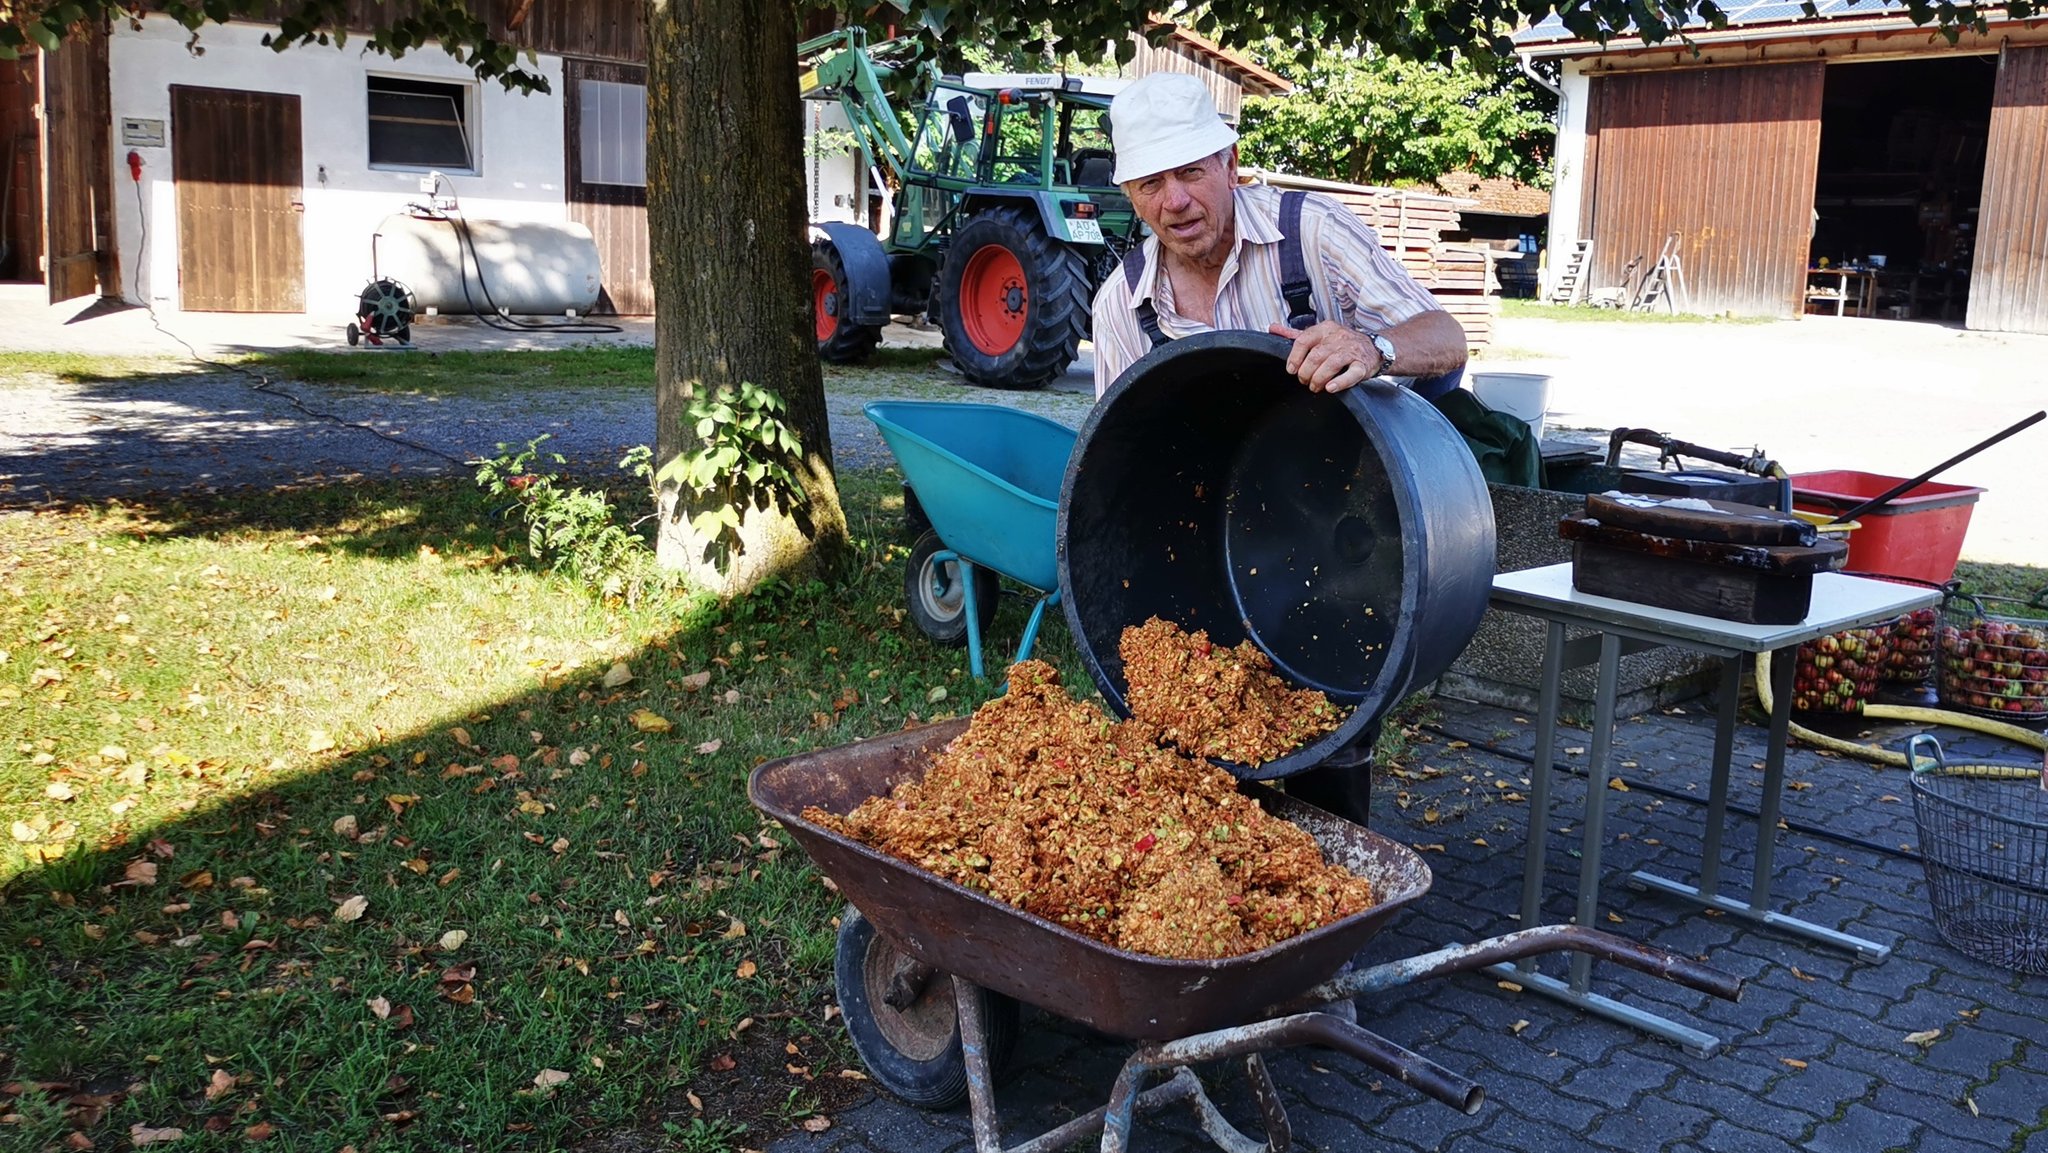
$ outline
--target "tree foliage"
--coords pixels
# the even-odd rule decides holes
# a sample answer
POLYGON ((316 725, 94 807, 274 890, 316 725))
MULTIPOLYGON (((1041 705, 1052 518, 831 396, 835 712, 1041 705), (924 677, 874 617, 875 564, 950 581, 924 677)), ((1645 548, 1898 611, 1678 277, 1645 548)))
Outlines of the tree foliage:
MULTIPOLYGON (((747 520, 745 538, 759 543, 747 570, 723 572, 711 587, 733 593, 789 571, 784 565, 804 549, 828 554, 845 536, 833 482, 822 378, 814 354, 795 67, 798 0, 646 0, 649 52, 649 118, 649 223, 657 307, 657 465, 701 447, 685 417, 689 401, 750 380, 767 383, 787 403, 802 444, 806 518, 781 508, 747 520)), ((1631 30, 1656 43, 1697 19, 1718 28, 1726 17, 1716 0, 1261 0, 1168 1, 1156 12, 1228 47, 1245 48, 1304 27, 1319 31, 1291 46, 1296 59, 1310 62, 1319 51, 1373 48, 1390 58, 1450 60, 1462 54, 1486 61, 1507 54, 1509 30, 1557 12, 1570 33, 1599 41, 1631 30)), ((823 0, 853 20, 907 25, 930 45, 981 43, 1020 47, 1045 57, 1109 49, 1126 62, 1134 50, 1127 37, 1143 8, 1102 0, 896 0, 891 8, 866 0, 823 0)), ((240 19, 274 22, 267 43, 276 50, 346 41, 352 0, 0 0, 0 59, 32 47, 50 50, 76 31, 161 12, 197 35, 206 25, 240 19)), ((525 91, 546 91, 542 75, 522 66, 516 26, 537 4, 579 5, 585 0, 390 0, 364 40, 369 49, 395 57, 434 44, 483 78, 525 91), (502 5, 502 29, 484 17, 502 5)), ((1982 6, 1950 0, 1905 0, 1909 16, 1953 36, 2000 10, 2023 19, 2038 10, 2036 0, 1982 6)), ((671 529, 714 509, 693 505, 673 483, 663 492, 663 557, 674 563, 671 529)))
POLYGON ((1463 54, 1447 62, 1400 59, 1375 50, 1335 51, 1319 50, 1306 65, 1292 60, 1275 61, 1296 89, 1288 95, 1247 99, 1243 110, 1241 151, 1245 162, 1253 166, 1363 184, 1426 182, 1454 170, 1545 185, 1554 132, 1550 119, 1556 99, 1517 72, 1485 67, 1463 54))

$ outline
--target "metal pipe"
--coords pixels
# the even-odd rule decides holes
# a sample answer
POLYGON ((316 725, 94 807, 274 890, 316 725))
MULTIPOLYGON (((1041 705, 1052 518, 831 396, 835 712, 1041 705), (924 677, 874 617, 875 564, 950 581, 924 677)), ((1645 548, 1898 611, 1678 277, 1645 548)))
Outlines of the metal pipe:
POLYGON ((1516 58, 1520 71, 1532 81, 1558 98, 1560 102, 1560 118, 1561 120, 1564 95, 1562 88, 1535 71, 1528 55, 1517 52, 1516 58))
POLYGON ((1435 1099, 1468 1113, 1475 1111, 1484 1098, 1483 1089, 1474 1082, 1357 1025, 1320 1012, 1302 1012, 1143 1047, 1126 1064, 1155 1068, 1208 1062, 1285 1047, 1314 1044, 1342 1051, 1435 1099))
POLYGON ((1547 925, 1518 931, 1466 945, 1452 945, 1439 950, 1340 975, 1287 1002, 1268 1008, 1267 1013, 1299 1012, 1303 1006, 1315 1006, 1408 985, 1423 980, 1558 951, 1575 950, 1729 1001, 1739 1001, 1744 983, 1741 978, 1681 956, 1580 925, 1547 925))

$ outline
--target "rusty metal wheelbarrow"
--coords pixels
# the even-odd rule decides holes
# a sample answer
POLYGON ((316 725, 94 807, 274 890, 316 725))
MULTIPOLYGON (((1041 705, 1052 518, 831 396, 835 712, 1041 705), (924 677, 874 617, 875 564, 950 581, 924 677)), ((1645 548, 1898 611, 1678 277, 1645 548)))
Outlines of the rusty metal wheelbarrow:
POLYGON ((1400 909, 1428 891, 1431 871, 1411 849, 1262 786, 1250 785, 1264 807, 1310 831, 1329 858, 1370 879, 1381 899, 1374 907, 1253 954, 1210 960, 1175 960, 1126 952, 1033 916, 806 821, 798 814, 813 805, 839 814, 924 772, 931 757, 968 724, 963 719, 762 764, 748 782, 751 802, 785 827, 852 904, 841 921, 834 969, 840 1008, 852 1041, 878 1084, 908 1103, 933 1110, 970 1104, 977 1153, 1053 1153, 1099 1129, 1103 1151, 1126 1150, 1134 1115, 1186 1103, 1209 1138, 1230 1153, 1285 1150, 1292 1142, 1285 1111, 1262 1057, 1266 1051, 1314 1043, 1339 1051, 1468 1114, 1480 1108, 1483 1088, 1435 1062, 1323 1010, 1359 995, 1554 951, 1577 950, 1734 1001, 1741 991, 1738 978, 1674 955, 1580 926, 1545 926, 1350 972, 1339 971, 1400 909), (1106 1105, 1006 1151, 992 1092, 1015 1044, 1021 1001, 1139 1045, 1123 1065, 1106 1105), (1239 1059, 1266 1129, 1264 1140, 1244 1135, 1221 1115, 1189 1065, 1239 1059))

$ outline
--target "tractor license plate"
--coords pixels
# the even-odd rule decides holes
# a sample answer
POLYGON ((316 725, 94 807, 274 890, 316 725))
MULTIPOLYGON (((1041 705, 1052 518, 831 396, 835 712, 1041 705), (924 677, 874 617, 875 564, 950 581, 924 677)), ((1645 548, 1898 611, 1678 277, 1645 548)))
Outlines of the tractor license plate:
POLYGON ((1099 222, 1091 219, 1067 219, 1067 224, 1071 242, 1103 244, 1103 236, 1099 222))

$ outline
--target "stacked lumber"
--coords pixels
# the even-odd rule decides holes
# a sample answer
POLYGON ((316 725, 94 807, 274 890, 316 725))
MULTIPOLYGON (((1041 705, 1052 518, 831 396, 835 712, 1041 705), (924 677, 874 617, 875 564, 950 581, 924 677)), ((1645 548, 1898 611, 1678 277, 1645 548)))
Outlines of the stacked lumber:
POLYGON ((1368 187, 1260 171, 1249 174, 1275 187, 1316 191, 1337 199, 1377 233, 1382 244, 1466 329, 1471 349, 1475 352, 1490 343, 1499 299, 1499 286, 1488 247, 1444 242, 1441 235, 1459 229, 1458 199, 1445 195, 1411 190, 1368 187))

